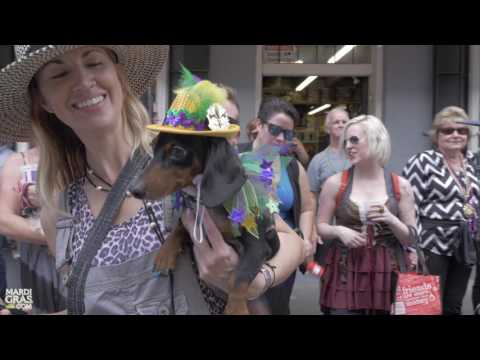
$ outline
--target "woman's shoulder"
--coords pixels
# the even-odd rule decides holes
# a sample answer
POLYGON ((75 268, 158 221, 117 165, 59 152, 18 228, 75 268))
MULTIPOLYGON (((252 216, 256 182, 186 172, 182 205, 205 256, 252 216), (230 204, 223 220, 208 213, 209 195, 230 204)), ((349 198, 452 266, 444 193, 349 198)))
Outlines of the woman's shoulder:
POLYGON ((437 166, 441 158, 442 158, 441 153, 433 149, 431 149, 419 153, 411 157, 407 162, 406 169, 412 170, 422 168, 420 169, 425 170, 425 167, 429 164, 434 165, 432 166, 437 166))

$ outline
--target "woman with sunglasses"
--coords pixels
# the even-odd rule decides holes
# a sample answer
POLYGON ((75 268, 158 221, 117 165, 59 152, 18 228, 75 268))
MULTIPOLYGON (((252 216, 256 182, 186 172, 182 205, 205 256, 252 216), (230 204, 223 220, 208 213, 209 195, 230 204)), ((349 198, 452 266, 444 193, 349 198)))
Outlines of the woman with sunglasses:
POLYGON ((411 245, 415 237, 415 216, 413 191, 407 180, 384 171, 391 154, 390 136, 380 120, 372 116, 363 115, 347 122, 344 132, 344 149, 352 166, 349 170, 331 177, 325 182, 320 195, 317 223, 318 232, 324 241, 331 241, 331 245, 326 257, 324 274, 322 280, 320 303, 323 313, 330 315, 354 315, 389 314, 395 290, 395 275, 397 271, 407 271, 407 265, 405 248, 411 245), (334 216, 336 220, 335 225, 331 225, 334 216))
MULTIPOLYGON (((310 192, 308 179, 305 169, 295 158, 288 166, 282 166, 280 183, 277 189, 277 194, 280 201, 280 215, 291 228, 296 230, 304 240, 305 245, 304 258, 312 256, 314 252, 314 242, 316 242, 316 233, 312 231, 314 222, 314 199, 310 192)), ((257 129, 257 135, 253 145, 253 150, 257 150, 263 146, 271 145, 284 147, 288 149, 292 144, 295 137, 294 129, 295 125, 300 119, 298 112, 290 103, 278 98, 271 98, 262 103, 258 116, 257 129)), ((295 271, 284 283, 267 291, 266 295, 272 315, 290 315, 289 303, 295 280, 296 275, 295 271)))
POLYGON ((404 169, 404 176, 409 180, 415 191, 415 198, 421 223, 420 246, 424 251, 428 269, 431 274, 439 275, 441 280, 443 315, 460 315, 464 298, 472 268, 476 261, 475 241, 479 190, 478 183, 473 164, 474 155, 466 149, 471 135, 468 126, 460 123, 468 120, 468 116, 463 109, 452 106, 444 109, 436 115, 430 135, 435 148, 416 155, 410 159, 404 169))

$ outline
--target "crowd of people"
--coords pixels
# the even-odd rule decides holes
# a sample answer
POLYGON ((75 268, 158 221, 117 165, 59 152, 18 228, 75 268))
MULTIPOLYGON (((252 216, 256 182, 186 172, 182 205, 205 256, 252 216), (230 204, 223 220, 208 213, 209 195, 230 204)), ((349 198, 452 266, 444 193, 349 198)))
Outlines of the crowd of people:
MULTIPOLYGON (((186 207, 179 219, 192 239, 197 239, 199 226, 206 241, 195 241, 179 255, 175 269, 167 272, 152 272, 158 252, 172 234, 171 209, 165 200, 145 201, 129 192, 132 181, 151 163, 156 134, 147 128, 152 122, 140 98, 157 77, 168 57, 168 46, 158 45, 15 45, 16 60, 0 72, 0 271, 0 315, 13 314, 4 303, 6 288, 32 289, 33 307, 27 314, 112 314, 116 315, 223 314, 226 310, 232 277, 240 263, 240 251, 227 241, 224 229, 219 229, 212 212, 186 207), (7 255, 20 265, 19 284, 8 283, 8 276, 7 255), (10 143, 30 142, 30 150, 16 153, 10 143)), ((460 315, 472 270, 477 271, 472 293, 475 313, 480 315, 480 282, 479 265, 480 157, 467 150, 473 126, 480 126, 460 108, 451 106, 436 114, 430 134, 433 148, 411 157, 400 176, 386 170, 392 151, 389 132, 380 119, 369 114, 351 118, 347 108, 337 106, 326 115, 325 127, 330 139, 329 146, 311 159, 294 131, 301 117, 293 105, 280 98, 264 99, 257 116, 246 125, 247 143, 240 143, 241 110, 234 90, 226 85, 205 82, 192 76, 181 84, 164 124, 174 133, 227 140, 241 160, 268 147, 282 149, 273 182, 276 204, 269 203, 279 241, 278 251, 262 266, 247 288, 251 314, 289 315, 291 298, 298 270, 306 274, 310 264, 317 263, 325 269, 319 282, 319 308, 325 315, 390 315, 395 295, 398 274, 416 270, 419 252, 424 253, 429 272, 440 277, 443 315, 460 315), (187 98, 186 82, 204 87, 197 99, 187 98), (214 97, 222 102, 206 109, 205 105, 214 97)), ((175 144, 165 153, 175 165, 187 161, 182 144, 175 144)), ((260 165, 264 178, 273 167, 266 160, 260 165)), ((200 203, 202 183, 199 179, 195 196, 200 203)))

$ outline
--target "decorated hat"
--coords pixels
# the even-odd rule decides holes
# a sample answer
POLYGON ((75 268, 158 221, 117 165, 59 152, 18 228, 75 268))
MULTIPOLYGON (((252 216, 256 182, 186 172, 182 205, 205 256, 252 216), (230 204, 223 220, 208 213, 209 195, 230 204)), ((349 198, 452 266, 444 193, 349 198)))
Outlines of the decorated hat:
MULTIPOLYGON (((28 91, 29 85, 36 74, 45 64, 67 52, 87 45, 14 45, 16 61, 0 70, 0 143, 5 143, 30 141, 32 133, 31 118, 31 101, 28 91)), ((167 59, 169 50, 169 45, 91 45, 112 50, 116 55, 120 64, 124 65, 127 80, 134 94, 141 97, 156 79, 167 59)))
POLYGON ((229 138, 234 136, 240 132, 240 126, 231 123, 226 110, 223 105, 227 100, 227 91, 207 80, 203 80, 195 76, 187 69, 181 65, 182 73, 179 89, 175 91, 176 97, 162 124, 150 125, 148 129, 155 132, 162 133, 229 138))

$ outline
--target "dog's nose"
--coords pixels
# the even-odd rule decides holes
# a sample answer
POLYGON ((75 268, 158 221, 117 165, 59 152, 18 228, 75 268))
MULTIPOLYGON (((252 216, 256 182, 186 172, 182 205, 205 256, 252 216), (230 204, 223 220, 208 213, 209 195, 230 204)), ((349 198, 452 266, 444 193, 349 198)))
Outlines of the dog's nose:
POLYGON ((134 187, 129 189, 129 193, 134 197, 138 199, 144 199, 146 194, 146 192, 144 188, 142 187, 134 187))

